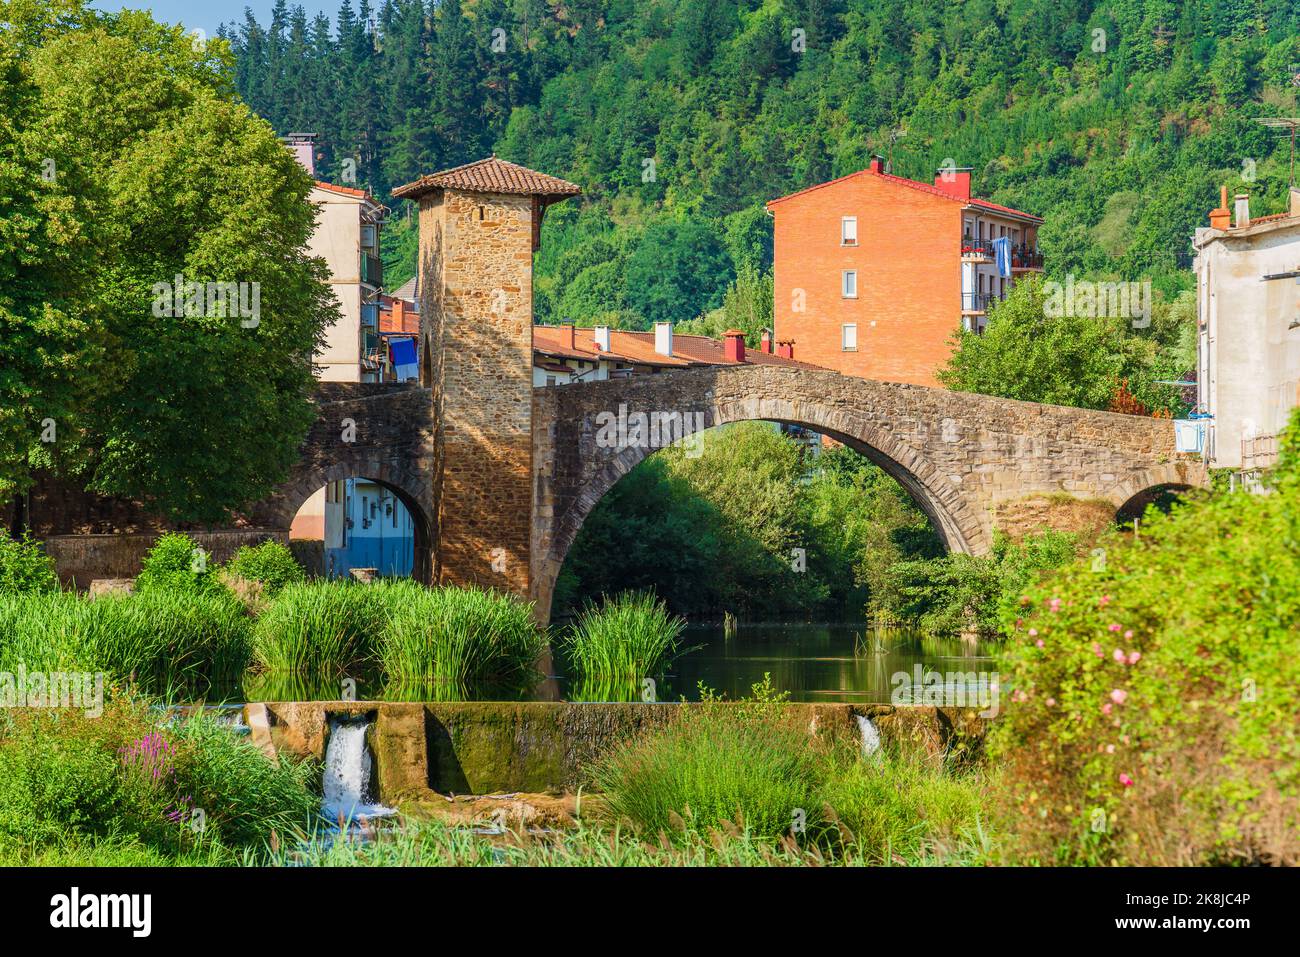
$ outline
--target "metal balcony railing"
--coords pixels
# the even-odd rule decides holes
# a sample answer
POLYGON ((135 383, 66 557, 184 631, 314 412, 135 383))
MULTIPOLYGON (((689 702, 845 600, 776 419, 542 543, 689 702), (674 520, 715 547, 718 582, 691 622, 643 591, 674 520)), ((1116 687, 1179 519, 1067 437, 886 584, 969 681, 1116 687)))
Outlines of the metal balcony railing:
POLYGON ((362 282, 378 288, 382 287, 382 262, 379 257, 371 254, 361 253, 360 266, 360 274, 362 282))
POLYGON ((1043 257, 1040 251, 1026 245, 1012 245, 1011 256, 1011 265, 1013 269, 1043 269, 1043 257))
POLYGON ((962 239, 961 250, 963 258, 992 260, 994 255, 991 241, 966 237, 962 239))
POLYGON ((995 299, 996 297, 983 293, 971 293, 967 292, 962 294, 962 312, 983 312, 987 310, 989 303, 995 299))
POLYGON ((1241 466, 1243 470, 1268 468, 1276 464, 1279 456, 1278 434, 1273 433, 1242 438, 1241 443, 1241 466))

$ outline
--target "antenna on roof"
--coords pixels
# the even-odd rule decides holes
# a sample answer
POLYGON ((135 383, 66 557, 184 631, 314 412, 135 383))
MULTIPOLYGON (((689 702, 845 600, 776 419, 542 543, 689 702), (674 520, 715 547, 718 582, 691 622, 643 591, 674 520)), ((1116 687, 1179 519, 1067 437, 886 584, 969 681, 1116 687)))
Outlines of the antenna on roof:
POLYGON ((887 159, 885 173, 892 173, 892 156, 894 143, 899 139, 906 135, 906 129, 903 127, 897 127, 889 130, 889 144, 887 150, 887 159))
POLYGON ((1273 128, 1283 135, 1289 134, 1290 140, 1290 172, 1289 185, 1293 187, 1296 185, 1295 172, 1295 156, 1296 134, 1297 129, 1300 125, 1300 117, 1256 117, 1255 122, 1267 127, 1273 128))

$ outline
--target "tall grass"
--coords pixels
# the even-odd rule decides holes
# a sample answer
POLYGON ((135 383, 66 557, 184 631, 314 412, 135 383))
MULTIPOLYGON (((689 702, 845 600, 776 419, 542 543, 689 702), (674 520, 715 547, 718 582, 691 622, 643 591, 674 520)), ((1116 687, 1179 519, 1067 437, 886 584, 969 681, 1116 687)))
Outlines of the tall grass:
POLYGON ((33 671, 102 671, 124 680, 134 678, 141 690, 155 693, 199 690, 213 681, 233 679, 243 672, 249 660, 251 623, 237 600, 223 590, 199 593, 155 590, 133 595, 105 595, 94 600, 69 593, 0 598, 0 662, 11 672, 20 664, 33 671))
POLYGON ((678 843, 691 836, 706 836, 714 830, 739 830, 756 840, 773 842, 787 834, 817 832, 824 818, 821 799, 824 765, 811 748, 807 729, 785 719, 780 706, 782 695, 773 695, 768 680, 754 688, 755 700, 731 703, 708 696, 698 705, 683 709, 677 720, 613 749, 594 769, 593 784, 604 794, 609 814, 650 835, 666 834, 678 843))
POLYGON ((253 658, 260 669, 276 672, 334 676, 370 661, 375 655, 375 640, 384 622, 384 596, 388 593, 373 585, 317 581, 285 585, 258 618, 253 635, 253 658))
POLYGON ((678 644, 686 621, 669 613, 665 605, 652 594, 628 592, 604 599, 600 606, 589 605, 565 633, 561 641, 562 651, 575 672, 574 697, 580 700, 630 699, 639 696, 642 682, 648 678, 658 678, 681 652, 678 644))
POLYGON ((482 689, 517 691, 531 686, 538 678, 536 664, 546 640, 536 624, 531 606, 508 594, 472 588, 413 589, 387 605, 385 624, 380 639, 380 659, 386 675, 397 684, 427 684, 432 699, 460 699, 482 689))

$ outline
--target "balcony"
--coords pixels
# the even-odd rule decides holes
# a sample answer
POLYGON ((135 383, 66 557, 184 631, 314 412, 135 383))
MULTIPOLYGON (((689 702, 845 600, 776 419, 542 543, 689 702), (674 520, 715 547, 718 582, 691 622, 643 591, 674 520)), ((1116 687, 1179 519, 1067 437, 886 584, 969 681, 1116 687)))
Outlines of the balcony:
POLYGON ((378 256, 366 253, 361 253, 360 260, 360 274, 361 282, 372 286, 377 289, 382 287, 382 262, 378 256))
POLYGON ((1275 433, 1241 438, 1241 470, 1266 469, 1276 465, 1279 457, 1279 436, 1275 433))
POLYGON ((983 315, 987 310, 989 303, 997 298, 991 294, 963 292, 962 297, 962 315, 983 315))
POLYGON ((989 263, 994 261, 992 241, 964 237, 961 246, 962 261, 985 263, 989 263))
POLYGON ((1038 249, 1022 244, 1012 246, 1011 255, 1011 268, 1013 273, 1028 271, 1043 271, 1043 256, 1038 249))

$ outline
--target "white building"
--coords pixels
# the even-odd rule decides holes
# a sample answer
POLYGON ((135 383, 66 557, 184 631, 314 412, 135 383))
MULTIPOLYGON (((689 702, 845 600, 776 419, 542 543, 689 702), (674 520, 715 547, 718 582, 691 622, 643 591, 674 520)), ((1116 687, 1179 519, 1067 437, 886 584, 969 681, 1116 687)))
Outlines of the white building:
POLYGON ((1209 416, 1204 452, 1211 468, 1256 469, 1270 466, 1276 461, 1277 439, 1299 399, 1300 378, 1300 189, 1291 188, 1288 212, 1251 219, 1248 196, 1238 195, 1230 213, 1224 186, 1219 207, 1210 213, 1211 226, 1197 229, 1194 240, 1198 295, 1198 412, 1209 416))

